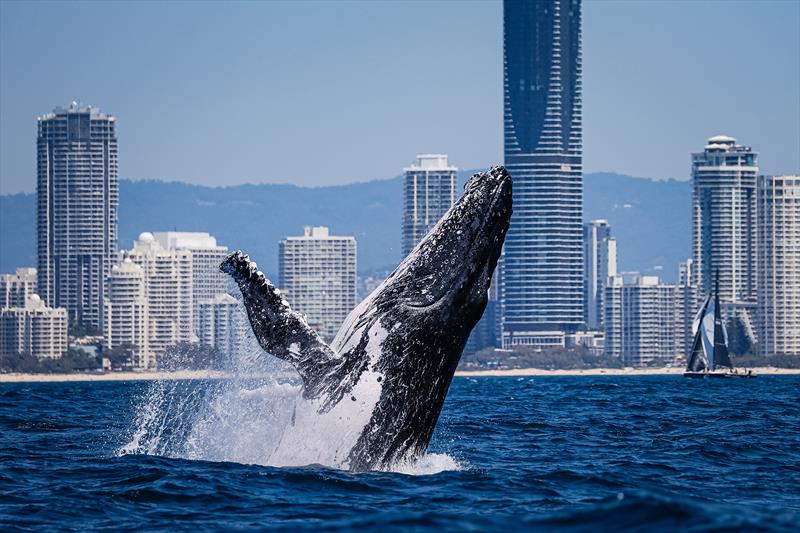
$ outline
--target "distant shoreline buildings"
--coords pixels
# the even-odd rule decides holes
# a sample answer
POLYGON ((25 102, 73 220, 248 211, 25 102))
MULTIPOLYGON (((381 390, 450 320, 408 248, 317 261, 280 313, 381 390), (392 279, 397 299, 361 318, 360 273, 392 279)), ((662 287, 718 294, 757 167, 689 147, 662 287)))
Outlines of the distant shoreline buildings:
MULTIPOLYGON (((725 134, 709 137, 702 151, 691 154, 692 216, 691 258, 679 265, 679 283, 663 283, 659 278, 621 271, 611 224, 605 220, 583 220, 581 0, 503 1, 503 108, 504 162, 513 179, 513 214, 502 255, 492 281, 487 309, 467 343, 467 352, 489 347, 543 350, 583 346, 591 353, 620 358, 628 366, 671 362, 688 352, 695 310, 718 280, 724 317, 739 352, 756 349, 760 355, 800 354, 800 176, 759 176, 758 153, 725 134)), ((227 293, 228 279, 218 268, 229 251, 208 232, 142 232, 129 251, 119 251, 117 234, 119 195, 116 117, 74 102, 37 118, 37 266, 0 276, 0 357, 11 355, 57 358, 67 349, 68 333, 103 345, 105 354, 127 352, 127 367, 139 370, 158 369, 161 357, 177 345, 191 344, 229 355, 243 349, 248 321, 238 301, 227 293)), ((327 226, 308 227, 298 236, 286 236, 278 245, 278 284, 291 304, 326 340, 331 340, 358 300, 380 284, 382 274, 358 279, 356 237, 330 235, 327 226)), ((403 172, 401 238, 403 255, 409 254, 457 200, 458 171, 445 154, 421 154, 403 172)))

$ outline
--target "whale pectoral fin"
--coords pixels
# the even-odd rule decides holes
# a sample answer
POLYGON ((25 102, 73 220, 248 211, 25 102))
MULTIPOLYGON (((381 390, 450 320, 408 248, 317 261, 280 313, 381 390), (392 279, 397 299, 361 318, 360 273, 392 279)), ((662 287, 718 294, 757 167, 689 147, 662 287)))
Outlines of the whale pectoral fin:
POLYGON ((276 287, 257 269, 257 265, 242 252, 238 251, 231 255, 220 265, 220 269, 230 275, 237 283, 242 293, 249 320, 254 333, 262 348, 267 352, 292 364, 298 371, 307 387, 314 387, 316 381, 324 371, 339 360, 338 356, 307 323, 302 315, 292 310, 287 301, 276 287))

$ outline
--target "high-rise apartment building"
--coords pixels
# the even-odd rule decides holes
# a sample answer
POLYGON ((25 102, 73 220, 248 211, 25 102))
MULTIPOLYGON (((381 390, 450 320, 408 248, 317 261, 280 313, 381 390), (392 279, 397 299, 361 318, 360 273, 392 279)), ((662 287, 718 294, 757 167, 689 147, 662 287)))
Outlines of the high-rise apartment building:
POLYGON ((14 307, 24 307, 29 296, 37 293, 37 272, 35 268, 18 268, 14 274, 4 274, 0 275, 0 309, 14 307))
POLYGON ((198 335, 200 344, 213 348, 220 354, 229 357, 234 355, 245 346, 247 335, 248 320, 243 308, 235 298, 228 294, 217 294, 212 298, 199 303, 198 309, 199 313, 198 319, 199 329, 198 335))
POLYGON ((201 302, 213 299, 218 295, 226 292, 227 286, 227 277, 219 268, 221 263, 228 255, 228 248, 217 244, 216 239, 208 233, 202 232, 153 232, 155 240, 165 249, 172 250, 190 251, 192 255, 192 288, 193 310, 193 330, 199 337, 199 306, 201 302))
POLYGON ((733 137, 719 135, 709 139, 703 152, 692 154, 693 200, 693 258, 700 296, 707 295, 714 289, 718 275, 721 307, 729 325, 735 317, 748 336, 752 337, 752 314, 756 301, 756 200, 757 154, 749 147, 738 145, 733 137))
POLYGON ((800 175, 787 176, 759 176, 757 196, 757 236, 758 352, 763 355, 785 354, 800 355, 800 175))
POLYGON ((457 168, 449 165, 447 155, 439 154, 423 154, 417 156, 417 162, 404 169, 402 251, 404 258, 416 246, 439 221, 454 203, 456 199, 457 168))
POLYGON ((546 0, 540 1, 504 0, 504 147, 505 165, 514 182, 513 215, 505 241, 503 345, 538 343, 533 337, 555 338, 557 331, 575 331, 584 321, 583 296, 582 191, 581 16, 580 0, 546 0))
POLYGON ((279 283, 293 309, 304 314, 309 324, 322 336, 328 340, 333 338, 344 320, 356 304, 356 241, 354 237, 330 235, 327 227, 305 227, 303 236, 286 238, 279 243, 279 283))
POLYGON ((193 286, 192 253, 187 250, 167 250, 158 243, 152 233, 144 232, 139 236, 132 249, 122 255, 143 269, 144 288, 147 304, 147 325, 148 347, 156 359, 168 348, 179 343, 197 341, 193 328, 193 286))
POLYGON ((118 169, 117 155, 118 151, 114 117, 101 113, 98 108, 81 106, 74 102, 66 109, 59 108, 38 118, 37 168, 38 292, 49 306, 67 308, 70 321, 82 327, 98 330, 102 328, 105 280, 115 260, 117 251, 118 169))
POLYGON ((28 295, 25 305, 5 308, 0 310, 0 368, 5 357, 28 354, 41 359, 46 358, 60 358, 68 348, 67 327, 68 329, 67 311, 63 308, 52 308, 47 306, 37 294, 28 295))
POLYGON ((596 220, 584 223, 584 295, 585 321, 587 328, 594 330, 603 329, 603 322, 605 287, 609 278, 617 275, 617 252, 616 241, 611 235, 611 228, 606 220, 596 220))
POLYGON ((679 285, 661 284, 658 277, 628 273, 610 278, 606 291, 605 304, 604 347, 606 355, 620 358, 627 366, 642 366, 654 363, 668 363, 685 354, 687 342, 686 324, 692 314, 693 302, 686 302, 687 291, 679 285))
POLYGON ((104 347, 109 350, 125 346, 131 350, 133 367, 140 370, 156 368, 154 353, 150 350, 147 324, 148 320, 148 305, 145 287, 144 271, 142 267, 132 262, 130 258, 126 258, 119 264, 113 266, 108 278, 105 304, 104 347))

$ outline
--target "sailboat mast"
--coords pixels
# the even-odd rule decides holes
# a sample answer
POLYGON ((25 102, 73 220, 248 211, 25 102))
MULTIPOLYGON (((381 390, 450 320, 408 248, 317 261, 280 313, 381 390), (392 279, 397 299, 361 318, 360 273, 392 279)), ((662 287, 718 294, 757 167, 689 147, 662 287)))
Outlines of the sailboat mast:
POLYGON ((714 329, 715 331, 713 349, 713 367, 709 371, 715 371, 718 359, 718 339, 716 334, 720 323, 721 317, 719 297, 719 271, 716 269, 715 278, 715 293, 714 300, 715 304, 714 309, 715 314, 714 319, 714 329))

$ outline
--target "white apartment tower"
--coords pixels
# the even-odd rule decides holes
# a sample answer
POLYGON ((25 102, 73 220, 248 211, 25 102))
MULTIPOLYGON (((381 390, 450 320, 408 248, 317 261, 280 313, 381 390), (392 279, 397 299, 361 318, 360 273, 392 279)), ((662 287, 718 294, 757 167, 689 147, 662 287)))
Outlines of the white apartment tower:
POLYGON ((226 292, 227 286, 227 276, 220 270, 219 266, 228 255, 228 248, 217 244, 216 238, 205 232, 157 232, 153 234, 155 239, 164 249, 171 250, 189 251, 192 255, 192 270, 193 330, 199 338, 199 306, 201 302, 213 299, 218 295, 226 292))
POLYGON ((717 275, 719 279, 720 301, 728 321, 736 315, 749 335, 752 330, 751 316, 756 300, 756 200, 757 154, 749 147, 736 144, 736 138, 720 135, 710 138, 703 152, 692 154, 693 200, 693 261, 700 295, 707 295, 713 290, 717 275))
POLYGON ((6 274, 0 275, 0 309, 5 308, 17 307, 20 308, 25 306, 28 297, 37 293, 37 272, 35 268, 18 268, 14 274, 6 274))
POLYGON ((608 278, 617 275, 617 250, 616 241, 611 235, 611 228, 606 220, 596 220, 584 223, 584 307, 586 315, 585 321, 587 328, 594 330, 603 329, 603 322, 605 288, 608 278))
POLYGON ((757 223, 758 337, 758 352, 768 356, 777 354, 800 355, 800 175, 784 176, 758 176, 757 223))
POLYGON ((228 294, 217 294, 212 298, 199 303, 198 308, 198 335, 200 344, 213 348, 220 354, 230 357, 234 355, 245 346, 248 322, 244 310, 236 299, 228 294))
POLYGON ((0 367, 2 367, 2 358, 12 355, 29 354, 41 359, 46 358, 60 358, 68 347, 67 331, 68 325, 66 308, 49 308, 37 294, 32 294, 27 297, 25 305, 3 308, 0 312, 0 367))
POLYGON ((125 258, 120 264, 113 266, 107 281, 107 296, 105 300, 105 317, 104 340, 105 348, 112 349, 126 345, 131 347, 133 355, 132 366, 140 370, 155 368, 155 360, 149 345, 147 324, 148 318, 148 309, 143 268, 132 262, 130 258, 125 258))
POLYGON ((286 238, 279 243, 279 283, 292 307, 305 315, 309 324, 322 336, 328 340, 332 340, 344 320, 356 304, 356 241, 354 237, 346 236, 331 236, 327 227, 305 227, 303 236, 286 238))
POLYGON ((66 308, 71 322, 90 329, 101 330, 106 277, 115 261, 117 250, 118 194, 118 175, 116 119, 93 107, 83 107, 74 102, 66 109, 59 108, 38 118, 37 159, 37 212, 38 292, 47 305, 66 308))
POLYGON ((443 154, 422 154, 417 156, 416 162, 404 170, 402 251, 404 258, 414 248, 439 221, 454 203, 456 199, 457 168, 448 164, 448 156, 443 154))
POLYGON ((653 363, 669 363, 685 353, 687 316, 692 314, 693 303, 685 300, 686 291, 679 285, 660 284, 658 277, 628 273, 611 278, 606 288, 605 307, 604 347, 606 355, 621 358, 626 366, 643 366, 653 363))
POLYGON ((192 296, 193 286, 192 253, 187 250, 167 250, 158 243, 152 233, 143 232, 134 244, 133 249, 123 254, 133 263, 140 266, 143 271, 144 287, 147 304, 147 332, 149 349, 156 358, 167 348, 182 342, 192 342, 196 339, 193 328, 193 303, 192 296))

